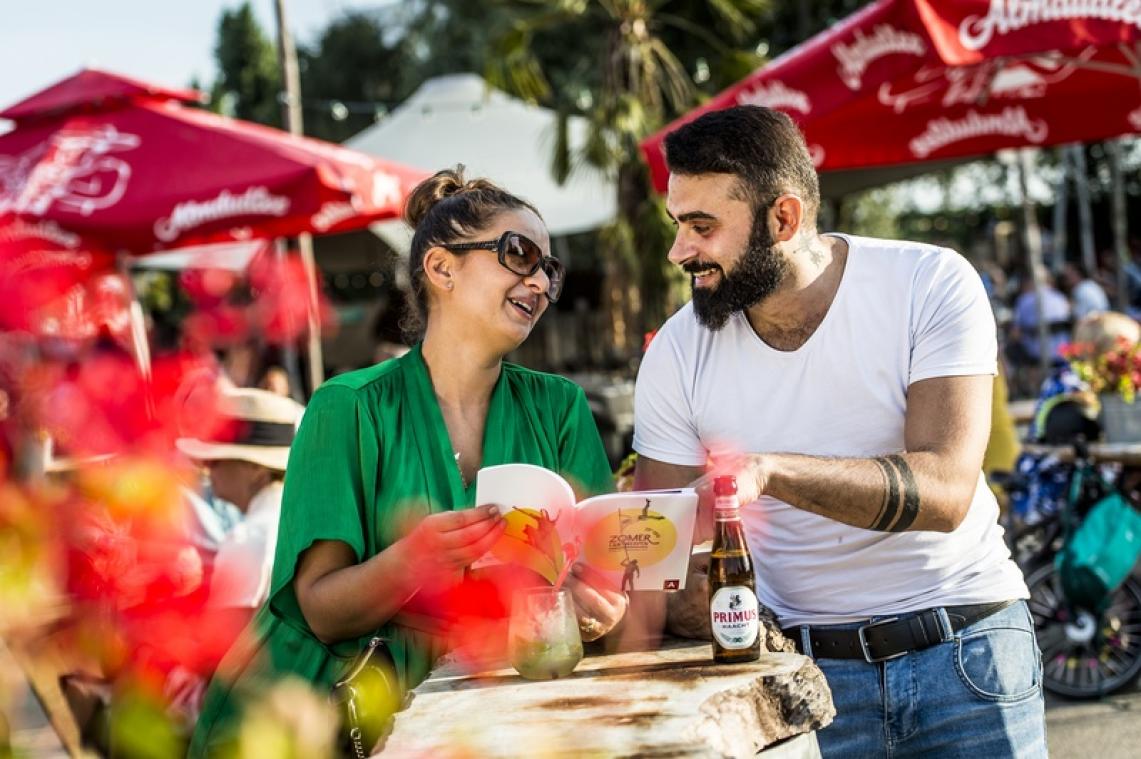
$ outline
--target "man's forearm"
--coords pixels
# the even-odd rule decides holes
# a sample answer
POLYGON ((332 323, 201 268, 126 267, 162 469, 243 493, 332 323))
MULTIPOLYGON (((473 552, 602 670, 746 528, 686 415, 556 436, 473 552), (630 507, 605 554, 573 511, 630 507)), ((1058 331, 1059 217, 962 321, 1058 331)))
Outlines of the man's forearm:
POLYGON ((791 454, 765 454, 758 457, 759 483, 764 493, 797 507, 854 526, 883 532, 901 532, 911 530, 949 531, 955 529, 967 512, 978 477, 949 463, 939 454, 931 452, 909 452, 870 458, 830 458, 791 454))

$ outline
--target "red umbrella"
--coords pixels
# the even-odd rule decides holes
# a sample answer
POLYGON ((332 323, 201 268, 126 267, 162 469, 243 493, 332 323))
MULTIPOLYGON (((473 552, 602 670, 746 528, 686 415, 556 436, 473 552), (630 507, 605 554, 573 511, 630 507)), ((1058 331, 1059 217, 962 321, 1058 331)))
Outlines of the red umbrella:
POLYGON ((183 106, 198 97, 191 91, 162 89, 100 71, 86 70, 1 112, 0 117, 15 120, 16 129, 0 137, 0 221, 51 222, 89 242, 113 249, 142 253, 203 242, 346 231, 399 215, 408 190, 426 176, 424 172, 318 141, 183 106))
POLYGON ((1005 2, 1001 0, 879 0, 787 53, 647 139, 642 144, 656 186, 663 190, 668 178, 661 145, 666 133, 703 113, 740 104, 761 104, 787 112, 801 126, 818 170, 825 172, 984 155, 1005 148, 1091 141, 1141 131, 1141 5, 1103 0, 1084 2, 1005 2))

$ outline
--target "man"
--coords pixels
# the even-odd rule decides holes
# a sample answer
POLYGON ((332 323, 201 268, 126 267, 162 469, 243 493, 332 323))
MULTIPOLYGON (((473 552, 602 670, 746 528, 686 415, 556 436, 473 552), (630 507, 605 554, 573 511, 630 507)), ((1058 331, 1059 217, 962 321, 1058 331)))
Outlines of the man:
POLYGON ((268 595, 278 531, 284 477, 290 446, 304 408, 293 400, 266 390, 225 386, 217 394, 211 385, 210 390, 186 395, 184 413, 218 417, 210 426, 218 435, 208 438, 180 437, 175 444, 182 453, 206 467, 212 496, 236 507, 242 517, 219 536, 222 523, 211 505, 191 491, 185 491, 208 545, 215 550, 205 612, 200 620, 200 661, 174 666, 165 678, 164 691, 171 714, 190 730, 198 718, 209 674, 268 595))
POLYGON ((217 609, 240 609, 244 616, 250 616, 267 597, 279 521, 283 479, 292 439, 304 407, 290 399, 265 390, 249 388, 224 389, 220 397, 220 440, 181 438, 176 441, 178 449, 207 468, 213 495, 235 506, 245 516, 220 541, 215 559, 208 604, 217 609))
POLYGON ((1088 316, 1110 310, 1110 305, 1106 292, 1096 280, 1091 276, 1091 272, 1083 265, 1072 262, 1066 262, 1062 268, 1061 281, 1065 294, 1070 298, 1073 321, 1077 322, 1088 316))
MULTIPOLYGON (((1027 274, 1022 283, 1021 292, 1015 303, 1010 340, 1009 358, 1018 366, 1034 366, 1039 364, 1041 349, 1038 327, 1039 320, 1038 295, 1033 274, 1027 274)), ((1070 340, 1069 332, 1073 322, 1073 315, 1068 298, 1056 288, 1055 276, 1044 268, 1039 275, 1043 283, 1042 291, 1043 303, 1041 316, 1046 322, 1049 335, 1048 347, 1050 361, 1060 358, 1059 348, 1070 340)))
MULTIPOLYGON (((702 475, 711 456, 716 470, 736 473, 760 602, 775 611, 788 636, 819 663, 832 689, 838 718, 818 735, 825 756, 927 755, 1046 756, 1038 649, 1026 604, 1027 589, 1002 540, 997 506, 979 471, 990 423, 991 383, 996 370, 995 328, 981 280, 965 260, 948 249, 817 232, 818 180, 801 134, 785 115, 752 105, 709 113, 672 133, 664 142, 670 174, 667 207, 679 230, 668 257, 693 277, 693 301, 672 317, 654 338, 640 368, 635 397, 636 488, 667 488, 695 481, 707 506, 712 474, 702 475)), ((713 531, 708 513, 703 513, 699 542, 713 531)))

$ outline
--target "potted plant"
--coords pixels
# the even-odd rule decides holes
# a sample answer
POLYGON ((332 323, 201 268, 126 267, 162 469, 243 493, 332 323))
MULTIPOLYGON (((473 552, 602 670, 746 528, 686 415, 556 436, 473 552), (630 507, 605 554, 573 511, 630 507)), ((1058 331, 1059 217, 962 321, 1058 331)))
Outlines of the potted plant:
POLYGON ((1090 343, 1075 343, 1064 347, 1064 353, 1076 373, 1098 397, 1100 405, 1100 420, 1105 440, 1109 442, 1141 442, 1141 403, 1134 403, 1141 384, 1141 344, 1119 336, 1107 349, 1098 350, 1090 343))

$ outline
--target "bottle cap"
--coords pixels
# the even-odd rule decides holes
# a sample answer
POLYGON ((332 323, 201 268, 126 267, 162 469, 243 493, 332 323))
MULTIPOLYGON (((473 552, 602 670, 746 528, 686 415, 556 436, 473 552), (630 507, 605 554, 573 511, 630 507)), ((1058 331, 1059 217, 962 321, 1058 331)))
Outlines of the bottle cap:
POLYGON ((719 476, 714 479, 714 495, 719 497, 736 495, 737 491, 737 484, 734 476, 719 476))

